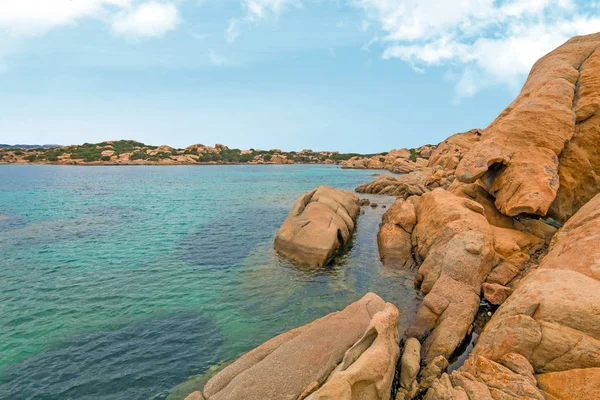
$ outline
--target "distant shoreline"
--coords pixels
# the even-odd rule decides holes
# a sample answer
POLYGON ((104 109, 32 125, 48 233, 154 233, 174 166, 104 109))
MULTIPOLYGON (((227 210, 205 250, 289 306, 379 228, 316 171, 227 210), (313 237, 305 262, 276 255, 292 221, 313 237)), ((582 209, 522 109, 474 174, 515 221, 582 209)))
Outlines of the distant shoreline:
MULTIPOLYGON (((0 162, 0 166, 7 165, 40 165, 63 166, 83 166, 87 167, 112 166, 118 167, 119 166, 163 166, 167 167, 176 166, 283 166, 306 165, 327 165, 343 169, 359 169, 357 168, 343 168, 340 164, 328 163, 288 163, 284 164, 274 163, 197 163, 175 163, 171 164, 165 163, 95 163, 97 162, 89 163, 58 163, 36 162, 13 162, 15 163, 0 162)), ((378 170, 372 168, 361 168, 364 169, 369 169, 378 170)))

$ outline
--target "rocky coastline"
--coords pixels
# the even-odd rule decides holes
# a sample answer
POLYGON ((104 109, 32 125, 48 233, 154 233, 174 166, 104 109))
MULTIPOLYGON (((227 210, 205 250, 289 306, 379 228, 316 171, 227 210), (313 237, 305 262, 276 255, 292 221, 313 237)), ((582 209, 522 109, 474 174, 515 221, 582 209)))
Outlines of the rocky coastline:
POLYGON ((246 164, 250 165, 319 164, 339 165, 343 168, 352 169, 385 169, 397 173, 404 173, 412 171, 419 166, 427 163, 426 158, 431 152, 432 146, 424 146, 419 149, 404 149, 375 154, 340 153, 335 151, 314 151, 308 148, 298 152, 275 149, 266 150, 252 149, 246 150, 232 149, 222 144, 211 146, 196 144, 183 148, 174 148, 166 145, 154 146, 131 140, 119 140, 96 143, 86 143, 82 145, 54 146, 0 145, 0 164, 39 164, 62 165, 111 165, 115 166, 124 165, 231 165, 246 164))
MULTIPOLYGON (((384 214, 378 235, 380 256, 386 267, 416 270, 415 284, 423 297, 412 322, 404 333, 397 330, 398 309, 371 293, 341 311, 278 336, 245 355, 214 376, 202 390, 192 393, 187 399, 378 399, 476 400, 485 399, 597 399, 600 386, 600 82, 600 34, 575 37, 539 60, 534 66, 519 96, 485 130, 477 129, 449 137, 437 146, 427 146, 412 160, 402 176, 383 175, 358 187, 356 191, 397 197, 384 214), (450 372, 449 367, 476 329, 477 339, 450 372), (487 316, 483 329, 476 319, 483 309, 487 316)), ((341 195, 358 208, 357 198, 328 187, 326 196, 316 198, 323 212, 312 215, 305 210, 321 187, 300 198, 282 228, 284 236, 293 222, 297 246, 288 245, 282 255, 296 261, 311 246, 337 250, 354 224, 355 214, 338 215, 342 202, 331 199, 341 195), (343 240, 335 240, 336 230, 343 240)), ((357 157, 344 161, 343 167, 404 169, 406 152, 389 152, 387 156, 357 157)), ((314 267, 327 263, 329 252, 314 267)))

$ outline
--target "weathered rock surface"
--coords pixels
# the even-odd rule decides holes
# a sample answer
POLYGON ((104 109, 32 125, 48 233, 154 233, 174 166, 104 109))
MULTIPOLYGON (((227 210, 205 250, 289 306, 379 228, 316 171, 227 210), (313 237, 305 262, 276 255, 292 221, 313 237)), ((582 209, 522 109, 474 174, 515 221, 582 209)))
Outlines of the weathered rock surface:
MULTIPOLYGON (((600 257, 600 248, 597 244, 600 233, 600 195, 597 195, 577 212, 553 238, 549 251, 542 261, 538 269, 527 276, 493 316, 480 337, 468 361, 450 377, 454 387, 460 387, 467 391, 469 398, 532 398, 539 399, 594 398, 598 394, 600 371, 600 281, 597 273, 600 257)), ((431 390, 431 399, 444 399, 431 390)))
POLYGON ((322 266, 326 264, 347 244, 351 237, 359 211, 359 199, 353 193, 336 189, 326 186, 321 186, 305 194, 296 201, 278 233, 275 239, 275 247, 278 252, 292 261, 309 266, 322 266))
POLYGON ((563 220, 598 192, 600 185, 596 173, 600 171, 600 159, 597 146, 599 135, 596 113, 600 99, 597 95, 600 88, 597 71, 600 54, 595 51, 600 47, 600 34, 574 38, 536 62, 518 98, 485 130, 480 141, 461 160, 456 170, 456 177, 463 182, 472 183, 481 179, 495 198, 496 208, 505 215, 514 216, 522 213, 545 215, 553 203, 553 215, 563 220), (559 197, 559 174, 562 188, 559 197))
POLYGON ((397 177, 390 175, 381 175, 377 177, 375 181, 359 185, 355 190, 359 193, 365 193, 395 196, 405 198, 414 195, 421 195, 437 188, 446 188, 451 184, 454 179, 454 175, 453 171, 444 171, 440 166, 432 168, 426 167, 417 169, 410 173, 397 177))
POLYGON ((573 101, 573 110, 576 118, 573 136, 559 157, 559 178, 560 184, 555 201, 552 205, 550 213, 554 218, 560 221, 565 221, 592 198, 600 189, 600 135, 600 115, 598 111, 600 104, 600 50, 600 34, 572 38, 564 47, 571 49, 577 49, 585 54, 590 53, 578 67, 579 75, 575 87, 575 95, 573 101))
POLYGON ((544 269, 566 269, 578 272, 600 281, 600 197, 596 196, 578 211, 557 233, 553 238, 550 245, 548 254, 543 260, 542 264, 544 269))
POLYGON ((482 285, 484 296, 491 304, 495 305, 499 305, 503 303, 507 299, 511 292, 511 288, 495 283, 488 283, 486 282, 482 285))
POLYGON ((455 179, 455 170, 461 158, 468 151, 481 139, 482 131, 477 128, 467 132, 456 134, 450 137, 436 147, 430 146, 423 146, 418 154, 430 154, 427 162, 423 159, 417 158, 415 162, 411 161, 406 157, 399 157, 391 164, 384 163, 384 167, 392 172, 406 174, 399 177, 395 177, 391 175, 380 175, 375 181, 359 185, 355 191, 359 193, 364 193, 388 195, 406 198, 413 195, 421 195, 437 188, 447 189, 455 179))
POLYGON ((241 357, 209 380, 201 393, 195 392, 196 398, 210 400, 258 400, 275 399, 279 400, 316 399, 389 399, 394 372, 399 353, 397 328, 398 310, 391 303, 386 303, 375 294, 369 293, 360 300, 350 305, 341 311, 332 313, 307 325, 289 331, 270 340, 241 357))
POLYGON ((380 256, 383 263, 386 267, 414 269, 418 266, 413 256, 412 251, 411 235, 417 222, 416 209, 419 197, 413 196, 406 200, 401 198, 395 201, 382 217, 382 224, 377 236, 380 256))
POLYGON ((449 137, 438 145, 430 157, 428 165, 430 167, 440 166, 445 170, 455 170, 465 153, 469 151, 476 143, 480 141, 483 131, 479 129, 473 129, 466 132, 456 134, 449 137))
POLYGON ((413 239, 417 256, 424 260, 417 273, 416 280, 426 295, 418 309, 416 317, 406 333, 407 337, 426 338, 422 351, 426 363, 441 355, 447 358, 451 355, 466 335, 479 307, 481 286, 495 261, 494 240, 493 232, 483 213, 483 207, 474 201, 456 196, 448 191, 437 189, 420 197, 417 216, 417 224, 413 233, 413 239))
POLYGON ((417 380, 417 377, 420 370, 420 360, 421 344, 416 338, 409 338, 406 342, 402 355, 400 369, 400 390, 402 393, 403 398, 411 398, 415 396, 418 391, 419 387, 417 380))
POLYGON ((384 155, 375 155, 371 157, 366 157, 356 156, 344 161, 340 163, 341 168, 354 169, 385 169, 394 173, 409 173, 419 168, 426 167, 429 159, 436 147, 431 145, 426 145, 416 149, 394 149, 384 155))
POLYGON ((392 384, 394 378, 396 365, 398 361, 400 350, 398 345, 399 337, 397 325, 399 315, 398 310, 394 305, 387 303, 384 309, 374 315, 369 326, 361 338, 346 352, 342 361, 336 368, 324 384, 313 394, 306 398, 309 400, 390 400, 392 384))

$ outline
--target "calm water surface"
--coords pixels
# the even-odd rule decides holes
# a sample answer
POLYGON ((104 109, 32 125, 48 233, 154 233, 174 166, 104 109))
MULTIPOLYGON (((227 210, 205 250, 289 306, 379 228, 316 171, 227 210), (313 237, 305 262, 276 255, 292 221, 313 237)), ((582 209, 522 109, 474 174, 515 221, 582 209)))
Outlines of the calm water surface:
MULTIPOLYGON (((323 183, 351 191, 359 184, 372 179, 373 171, 343 170, 333 166, 253 166, 101 167, 0 165, 0 399, 161 399, 167 397, 171 388, 192 376, 205 373, 212 367, 231 360, 277 334, 341 308, 372 290, 400 307, 404 327, 414 311, 415 297, 412 274, 384 269, 377 255, 376 234, 383 209, 368 207, 360 218, 352 250, 334 265, 316 271, 299 268, 280 258, 272 249, 273 237, 297 196, 323 183)), ((367 196, 381 204, 391 204, 391 198, 367 196)))

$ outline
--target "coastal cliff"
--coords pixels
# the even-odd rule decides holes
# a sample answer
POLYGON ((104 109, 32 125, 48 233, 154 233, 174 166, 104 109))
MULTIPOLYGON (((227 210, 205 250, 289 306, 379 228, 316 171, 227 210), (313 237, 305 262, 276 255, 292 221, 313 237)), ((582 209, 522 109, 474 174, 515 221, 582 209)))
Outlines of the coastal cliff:
POLYGON ((430 158, 428 167, 398 178, 384 177, 356 189, 360 192, 392 194, 400 197, 384 217, 379 235, 380 251, 383 261, 401 268, 418 268, 416 282, 424 297, 413 322, 405 333, 405 340, 416 342, 420 359, 401 367, 400 374, 411 374, 397 398, 410 399, 420 395, 427 399, 506 399, 511 398, 592 399, 597 397, 600 365, 600 334, 595 327, 600 326, 598 268, 599 230, 597 209, 600 203, 599 156, 600 122, 597 113, 600 102, 600 86, 597 79, 600 62, 600 33, 572 39, 538 61, 533 67, 520 95, 485 130, 460 134, 461 144, 451 162, 441 154, 444 144, 430 158), (459 347, 473 335, 481 301, 488 310, 500 305, 481 333, 469 357, 450 374, 444 372, 461 351, 459 347))
MULTIPOLYGON (((388 330, 380 329, 369 341, 369 316, 361 322, 360 329, 337 350, 337 361, 311 385, 308 377, 287 396, 261 398, 320 399, 403 399, 424 398, 429 400, 532 399, 596 399, 600 390, 600 211, 600 74, 600 33, 574 38, 536 62, 519 96, 485 130, 477 129, 451 136, 437 146, 427 146, 427 157, 413 160, 403 176, 382 175, 356 188, 356 192, 394 196, 398 198, 384 214, 377 239, 381 258, 387 268, 416 271, 415 284, 423 298, 411 323, 398 344, 388 330), (368 391, 352 385, 358 376, 368 376, 368 391), (390 362, 396 363, 396 379, 390 381, 390 362), (376 343, 386 344, 369 352, 376 343)), ((265 390, 285 390, 287 379, 308 373, 312 367, 304 364, 286 375, 285 368, 311 354, 311 341, 284 363, 261 356, 261 363, 278 374, 256 374, 246 367, 241 381, 225 370, 213 379, 227 376, 227 391, 265 390)), ((383 157, 351 158, 344 165, 359 168, 388 168, 402 164, 406 152, 390 153, 395 159, 383 157)), ((205 393, 193 393, 189 399, 234 398, 205 393)), ((233 363, 238 366, 269 342, 233 363)), ((340 326, 340 332, 352 324, 350 320, 340 326)), ((382 311, 384 301, 379 298, 377 311, 382 311)), ((283 335, 297 336, 297 329, 283 335)), ((328 316, 312 324, 321 324, 328 316)))

